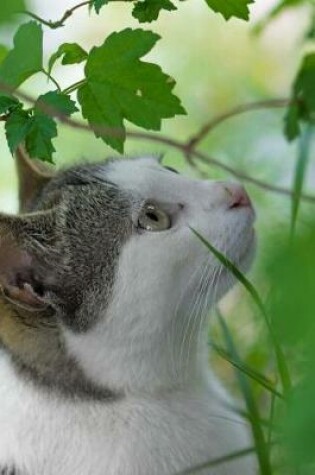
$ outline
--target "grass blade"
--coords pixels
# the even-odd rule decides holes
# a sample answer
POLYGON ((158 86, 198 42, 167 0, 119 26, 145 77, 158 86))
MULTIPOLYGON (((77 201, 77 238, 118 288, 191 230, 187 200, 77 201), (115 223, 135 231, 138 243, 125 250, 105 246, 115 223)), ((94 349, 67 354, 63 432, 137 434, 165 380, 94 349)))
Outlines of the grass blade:
POLYGON ((308 125, 304 132, 301 136, 299 144, 299 151, 297 159, 295 171, 293 192, 291 214, 291 230, 290 232, 291 240, 293 239, 295 232, 297 219, 300 203, 303 185, 306 172, 306 168, 309 160, 312 137, 313 130, 312 125, 308 125))
POLYGON ((254 370, 248 366, 243 362, 235 360, 227 351, 217 345, 211 344, 211 345, 219 355, 222 358, 228 362, 237 369, 242 372, 248 377, 269 391, 272 395, 283 399, 283 395, 275 388, 273 383, 267 378, 263 375, 254 370))
POLYGON ((224 456, 216 458, 211 461, 198 465, 190 469, 185 470, 177 473, 176 475, 191 475, 197 473, 202 470, 220 465, 224 463, 229 462, 242 457, 255 453, 255 447, 250 447, 239 451, 234 452, 224 456))
POLYGON ((235 264, 226 257, 199 233, 195 229, 191 228, 190 229, 207 248, 235 277, 246 289, 249 293, 264 317, 265 322, 272 340, 275 352, 278 369, 283 389, 283 394, 286 395, 292 387, 290 375, 284 354, 275 336, 267 314, 267 312, 261 299, 257 291, 253 285, 235 265, 235 264))
MULTIPOLYGON (((260 421, 260 417, 259 410, 247 379, 241 371, 236 370, 236 374, 246 405, 250 417, 249 420, 255 445, 261 475, 272 475, 272 470, 269 455, 269 449, 267 445, 262 427, 260 421)), ((232 336, 222 316, 218 310, 217 313, 219 321, 229 354, 231 354, 234 361, 241 365, 241 360, 236 349, 232 336)))

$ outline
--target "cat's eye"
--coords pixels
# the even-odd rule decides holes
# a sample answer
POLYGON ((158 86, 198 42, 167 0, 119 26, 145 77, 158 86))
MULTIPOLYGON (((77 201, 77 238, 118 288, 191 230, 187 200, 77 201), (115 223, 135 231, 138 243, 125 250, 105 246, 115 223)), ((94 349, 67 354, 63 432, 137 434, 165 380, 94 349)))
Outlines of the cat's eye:
POLYGON ((138 227, 145 230, 154 232, 159 231, 163 231, 169 229, 171 226, 171 220, 169 215, 164 211, 154 204, 152 203, 147 203, 143 208, 140 213, 138 220, 138 227))

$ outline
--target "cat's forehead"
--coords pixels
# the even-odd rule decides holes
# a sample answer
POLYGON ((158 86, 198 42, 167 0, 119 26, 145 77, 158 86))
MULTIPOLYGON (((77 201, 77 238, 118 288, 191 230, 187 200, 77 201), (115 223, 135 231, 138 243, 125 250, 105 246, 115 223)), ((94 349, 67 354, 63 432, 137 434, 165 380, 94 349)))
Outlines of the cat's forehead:
POLYGON ((132 195, 147 198, 159 200, 177 201, 187 188, 194 180, 189 179, 162 165, 157 159, 149 157, 146 157, 137 159, 113 161, 105 172, 106 180, 116 185, 120 190, 132 195))
POLYGON ((96 184, 100 193, 110 193, 112 203, 123 196, 138 206, 140 201, 153 200, 160 202, 177 203, 195 196, 201 182, 179 174, 162 165, 156 157, 145 156, 138 158, 111 159, 102 163, 82 164, 60 172, 45 189, 41 202, 45 202, 46 198, 50 196, 53 191, 69 190, 70 185, 71 195, 75 195, 77 200, 86 201, 89 193, 81 188, 90 185, 93 189, 96 184))

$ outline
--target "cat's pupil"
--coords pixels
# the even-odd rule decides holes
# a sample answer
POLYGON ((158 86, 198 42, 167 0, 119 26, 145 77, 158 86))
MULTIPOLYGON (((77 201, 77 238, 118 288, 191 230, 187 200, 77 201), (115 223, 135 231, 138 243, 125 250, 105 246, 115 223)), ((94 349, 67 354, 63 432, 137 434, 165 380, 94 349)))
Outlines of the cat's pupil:
POLYGON ((153 221, 158 222, 158 217, 155 213, 151 212, 147 212, 146 215, 149 219, 153 221))

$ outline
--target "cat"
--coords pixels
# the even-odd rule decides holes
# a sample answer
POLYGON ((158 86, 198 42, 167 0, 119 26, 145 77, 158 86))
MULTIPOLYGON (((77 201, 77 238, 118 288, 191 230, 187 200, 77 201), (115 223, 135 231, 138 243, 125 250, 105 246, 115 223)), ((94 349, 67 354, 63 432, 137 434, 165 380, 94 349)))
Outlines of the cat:
MULTIPOLYGON (((14 475, 175 475, 194 466, 251 446, 252 442, 247 425, 233 409, 234 402, 220 385, 208 364, 206 337, 208 308, 222 297, 234 283, 230 274, 193 233, 195 229, 233 260, 244 271, 248 270, 254 254, 255 240, 253 225, 255 214, 250 200, 244 189, 238 184, 193 179, 182 176, 153 157, 108 160, 101 163, 77 165, 57 172, 45 171, 19 148, 17 159, 19 178, 20 215, 0 214, 0 473, 14 475)), ((255 475, 256 461, 251 455, 199 471, 203 475, 255 475)))

